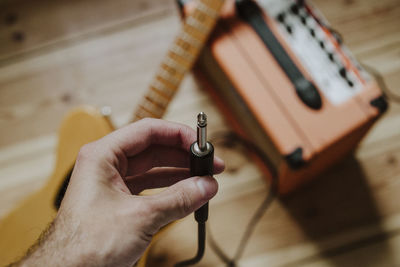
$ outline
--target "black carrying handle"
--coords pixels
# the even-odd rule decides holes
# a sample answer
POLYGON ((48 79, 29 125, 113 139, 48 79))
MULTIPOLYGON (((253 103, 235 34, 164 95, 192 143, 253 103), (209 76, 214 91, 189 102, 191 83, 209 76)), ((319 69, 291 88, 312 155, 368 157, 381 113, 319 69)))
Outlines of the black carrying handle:
POLYGON ((254 30, 269 50, 294 86, 297 94, 304 104, 305 104, 311 108, 317 110, 322 107, 322 102, 321 97, 317 89, 313 83, 307 79, 297 67, 285 50, 278 41, 265 21, 263 16, 263 12, 259 6, 252 0, 236 0, 237 13, 241 19, 247 22, 254 30))

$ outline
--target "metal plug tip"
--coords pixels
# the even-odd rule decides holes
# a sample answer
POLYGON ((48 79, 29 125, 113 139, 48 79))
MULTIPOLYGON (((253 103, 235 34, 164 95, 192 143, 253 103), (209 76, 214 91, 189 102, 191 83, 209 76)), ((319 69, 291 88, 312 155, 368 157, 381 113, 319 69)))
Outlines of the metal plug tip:
POLYGON ((205 113, 204 112, 200 112, 197 117, 197 143, 200 150, 201 151, 205 151, 207 148, 207 117, 205 113))
POLYGON ((207 116, 204 112, 200 112, 197 117, 197 120, 198 126, 203 127, 207 125, 207 116))

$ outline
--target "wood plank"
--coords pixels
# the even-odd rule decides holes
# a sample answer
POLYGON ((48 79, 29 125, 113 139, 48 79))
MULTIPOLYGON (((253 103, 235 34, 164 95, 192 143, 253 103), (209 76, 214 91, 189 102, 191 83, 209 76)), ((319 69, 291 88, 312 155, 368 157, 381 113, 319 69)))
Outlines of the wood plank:
POLYGON ((348 44, 355 54, 360 46, 372 44, 384 37, 385 39, 393 35, 398 35, 398 25, 400 21, 399 17, 400 7, 398 1, 386 0, 381 1, 365 0, 336 1, 314 0, 313 2, 323 13, 331 24, 333 28, 337 29, 343 36, 346 44, 348 44))
POLYGON ((32 138, 55 132, 63 115, 74 106, 85 104, 97 106, 110 105, 117 117, 120 112, 133 109, 146 89, 159 61, 165 52, 179 25, 178 17, 153 17, 151 22, 104 35, 95 39, 87 40, 18 62, 0 67, 0 128, 4 129, 1 134, 0 146, 20 141, 28 136, 32 138), (25 130, 30 128, 29 133, 25 130))
POLYGON ((176 8, 173 1, 151 0, 138 0, 134 1, 124 0, 103 0, 100 2, 93 0, 86 1, 76 0, 62 0, 58 1, 44 0, 32 1, 20 0, 0 1, 0 14, 3 24, 0 28, 0 62, 9 60, 13 58, 46 49, 55 45, 59 45, 72 42, 84 36, 86 38, 91 35, 97 35, 107 30, 119 28, 127 23, 136 20, 142 19, 152 14, 164 12, 163 13, 175 14, 176 8))
POLYGON ((13 208, 14 208, 19 201, 34 191, 39 189, 44 183, 46 179, 51 173, 55 160, 55 146, 57 142, 57 137, 53 135, 51 136, 44 136, 34 139, 5 147, 0 150, 0 209, 0 218, 13 208))

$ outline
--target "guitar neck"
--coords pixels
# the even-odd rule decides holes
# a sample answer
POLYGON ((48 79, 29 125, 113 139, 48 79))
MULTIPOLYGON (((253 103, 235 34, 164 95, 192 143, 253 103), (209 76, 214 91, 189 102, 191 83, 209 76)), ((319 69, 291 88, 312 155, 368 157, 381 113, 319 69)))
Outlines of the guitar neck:
POLYGON ((199 0, 193 12, 185 18, 180 34, 175 39, 159 67, 157 72, 151 83, 149 88, 143 98, 134 114, 133 122, 146 117, 158 118, 162 117, 185 75, 192 67, 196 60, 209 35, 214 27, 218 18, 219 12, 225 0, 199 0))

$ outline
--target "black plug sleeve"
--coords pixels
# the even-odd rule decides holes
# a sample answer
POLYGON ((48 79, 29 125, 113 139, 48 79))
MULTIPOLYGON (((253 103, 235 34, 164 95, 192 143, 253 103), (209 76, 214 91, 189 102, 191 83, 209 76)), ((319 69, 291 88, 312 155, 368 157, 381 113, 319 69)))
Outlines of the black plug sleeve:
MULTIPOLYGON (((190 170, 191 176, 213 176, 213 170, 214 148, 211 143, 207 142, 206 149, 203 151, 199 150, 198 143, 194 142, 190 148, 190 170)), ((205 250, 206 228, 205 224, 208 218, 208 202, 194 212, 195 219, 198 223, 198 249, 197 253, 194 258, 177 263, 175 266, 176 267, 186 266, 195 264, 200 261, 204 254, 205 250)))
MULTIPOLYGON (((195 146, 198 144, 195 141, 190 148, 191 153, 190 164, 190 168, 191 176, 213 176, 213 170, 214 148, 212 144, 208 142, 207 145, 207 150, 203 152, 195 150, 195 146)), ((208 202, 195 211, 195 220, 200 223, 205 223, 208 218, 208 202)))

